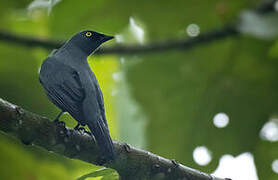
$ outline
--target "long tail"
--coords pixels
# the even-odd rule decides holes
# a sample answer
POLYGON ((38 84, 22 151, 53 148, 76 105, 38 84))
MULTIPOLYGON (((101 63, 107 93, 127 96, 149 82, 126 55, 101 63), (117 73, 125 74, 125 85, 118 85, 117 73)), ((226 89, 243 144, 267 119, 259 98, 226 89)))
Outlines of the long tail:
POLYGON ((88 126, 91 132, 94 136, 100 148, 102 154, 106 160, 113 160, 115 157, 115 153, 113 143, 109 134, 109 131, 104 122, 100 120, 95 120, 97 121, 89 122, 88 121, 88 126))

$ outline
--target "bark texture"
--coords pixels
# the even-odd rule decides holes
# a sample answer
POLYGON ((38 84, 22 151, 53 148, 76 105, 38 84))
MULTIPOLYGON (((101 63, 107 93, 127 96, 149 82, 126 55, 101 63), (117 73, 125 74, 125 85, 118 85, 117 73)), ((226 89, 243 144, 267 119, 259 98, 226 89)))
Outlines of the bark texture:
POLYGON ((10 103, 0 98, 0 130, 16 137, 21 140, 21 142, 27 145, 31 144, 42 147, 49 151, 51 151, 67 157, 77 159, 98 165, 102 165, 106 167, 115 169, 123 180, 149 179, 192 180, 224 180, 185 166, 176 162, 176 161, 167 159, 146 151, 135 148, 123 143, 115 141, 113 142, 115 147, 117 156, 115 160, 111 162, 103 164, 98 147, 93 139, 87 134, 55 124, 46 118, 28 111, 16 105, 10 103))

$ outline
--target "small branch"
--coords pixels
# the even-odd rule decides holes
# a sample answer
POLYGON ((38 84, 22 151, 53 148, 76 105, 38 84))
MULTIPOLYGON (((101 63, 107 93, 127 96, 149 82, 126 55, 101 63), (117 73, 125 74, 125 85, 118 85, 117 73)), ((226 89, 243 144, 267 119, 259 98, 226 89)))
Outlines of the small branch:
POLYGON ((275 3, 278 1, 276 0, 263 0, 261 4, 258 5, 260 6, 258 6, 253 10, 257 13, 264 14, 272 12, 275 12, 275 3))
MULTIPOLYGON (((215 29, 209 32, 201 34, 194 38, 187 38, 179 40, 169 40, 162 42, 156 42, 143 45, 118 45, 111 47, 102 48, 98 50, 95 54, 133 54, 156 52, 175 50, 188 50, 197 46, 208 43, 220 40, 228 37, 232 37, 241 34, 237 29, 237 24, 232 24, 234 25, 225 26, 219 29, 215 29)), ((64 41, 60 41, 50 40, 32 37, 23 36, 0 30, 0 41, 3 41, 12 43, 22 45, 29 47, 39 47, 48 49, 52 49, 61 47, 64 41)), ((273 7, 277 0, 264 0, 260 5, 253 9, 256 13, 265 14, 270 12, 274 12, 275 8, 273 7)))
POLYGON ((0 40, 16 44, 23 45, 29 47, 40 47, 48 49, 52 49, 59 48, 61 45, 62 47, 63 42, 61 41, 48 40, 40 38, 31 37, 19 35, 1 30, 0 31, 0 40))
POLYGON ((118 45, 114 47, 99 49, 100 50, 95 53, 98 54, 132 54, 147 53, 162 52, 174 50, 181 50, 185 51, 198 46, 216 41, 227 38, 228 37, 234 36, 239 34, 237 30, 233 27, 231 26, 227 26, 225 27, 220 29, 216 29, 212 31, 205 33, 193 38, 187 38, 179 40, 168 40, 163 42, 159 42, 151 43, 144 45, 136 45, 122 46, 118 45))
MULTIPOLYGON (((199 45, 219 40, 228 37, 233 36, 239 34, 233 26, 228 26, 221 29, 217 29, 207 33, 202 34, 194 38, 188 38, 180 40, 168 40, 163 42, 159 42, 151 43, 143 45, 118 45, 111 47, 101 48, 94 53, 99 55, 102 54, 134 54, 156 52, 167 51, 176 49, 181 50, 188 50, 199 45)), ((62 46, 63 42, 61 41, 48 40, 39 38, 23 36, 18 35, 0 30, 0 40, 29 47, 39 47, 43 48, 50 49, 58 48, 62 46)))
MULTIPOLYGON (((17 137, 19 139, 25 144, 31 144, 39 146, 67 157, 77 159, 88 162, 93 164, 100 165, 100 153, 95 141, 90 136, 71 129, 56 125, 46 118, 27 111, 0 98, 0 130, 17 137)), ((187 167, 174 161, 169 160, 149 152, 141 150, 120 142, 114 141, 117 157, 114 161, 106 164, 101 164, 106 167, 115 169, 123 180, 128 179, 173 179, 196 180, 223 180, 187 167)))

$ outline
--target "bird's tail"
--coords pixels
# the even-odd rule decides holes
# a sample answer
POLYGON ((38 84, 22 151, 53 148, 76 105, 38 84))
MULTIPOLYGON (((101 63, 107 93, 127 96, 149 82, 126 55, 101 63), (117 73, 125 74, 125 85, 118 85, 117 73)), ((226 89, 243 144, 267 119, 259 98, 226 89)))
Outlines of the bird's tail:
POLYGON ((88 126, 91 132, 94 136, 96 140, 102 154, 106 161, 113 160, 115 157, 115 153, 113 143, 109 134, 109 131, 105 124, 101 121, 97 120, 98 121, 88 122, 88 126))

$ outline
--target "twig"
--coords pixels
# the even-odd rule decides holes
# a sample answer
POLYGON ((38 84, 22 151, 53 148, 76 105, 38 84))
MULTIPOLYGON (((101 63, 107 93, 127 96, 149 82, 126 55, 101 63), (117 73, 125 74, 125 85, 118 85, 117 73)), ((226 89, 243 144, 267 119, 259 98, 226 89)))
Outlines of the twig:
MULTIPOLYGON (((71 158, 82 160, 93 164, 100 165, 101 160, 100 153, 95 141, 90 136, 71 129, 56 125, 46 118, 27 111, 0 98, 0 130, 4 132, 15 136, 25 144, 32 144, 71 158)), ((115 169, 119 174, 122 179, 164 179, 199 180, 223 180, 225 179, 216 178, 210 175, 187 167, 174 161, 169 160, 149 152, 141 150, 120 142, 114 141, 117 157, 114 161, 102 165, 106 167, 115 169)))
POLYGON ((253 10, 257 13, 263 14, 267 13, 276 11, 275 10, 275 6, 274 8, 275 3, 277 3, 277 0, 265 0, 260 4, 258 5, 260 6, 258 6, 253 10))
MULTIPOLYGON (((183 50, 187 50, 196 46, 218 40, 223 39, 227 37, 233 36, 239 34, 233 26, 228 26, 221 29, 217 29, 207 33, 202 34, 197 37, 193 38, 189 38, 178 40, 168 40, 163 42, 159 42, 151 43, 143 45, 118 45, 111 47, 101 48, 94 54, 133 54, 167 51, 177 49, 183 50)), ((63 43, 62 41, 57 41, 38 38, 32 37, 22 36, 0 30, 0 40, 29 47, 39 47, 48 49, 52 49, 61 47, 63 43)))
MULTIPOLYGON (((223 39, 228 37, 232 37, 241 34, 237 29, 237 23, 234 24, 225 26, 219 29, 215 29, 209 32, 201 34, 194 38, 187 38, 179 40, 167 40, 163 42, 156 42, 143 45, 118 45, 111 47, 102 48, 98 50, 95 54, 134 54, 166 51, 173 50, 188 50, 203 44, 212 42, 223 39)), ((50 40, 33 37, 29 37, 8 32, 4 31, 5 30, 0 30, 0 41, 3 41, 27 46, 28 47, 39 47, 48 49, 52 49, 61 47, 64 41, 60 41, 50 40)), ((276 0, 266 0, 253 9, 257 13, 264 14, 275 11, 274 5, 276 2, 276 0)))

